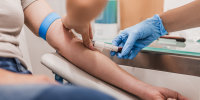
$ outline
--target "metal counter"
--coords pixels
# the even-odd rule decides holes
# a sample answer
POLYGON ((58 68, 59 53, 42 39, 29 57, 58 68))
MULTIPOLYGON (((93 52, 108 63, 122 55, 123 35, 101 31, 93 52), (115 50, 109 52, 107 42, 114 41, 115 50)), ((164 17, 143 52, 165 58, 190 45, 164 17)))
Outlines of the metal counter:
POLYGON ((135 59, 133 60, 128 60, 120 59, 115 56, 114 57, 110 56, 110 52, 108 51, 104 51, 102 52, 116 63, 120 65, 124 65, 129 66, 143 68, 156 70, 170 72, 182 74, 191 75, 200 77, 200 57, 190 56, 177 55, 173 54, 162 53, 147 51, 143 51, 137 55, 135 59))

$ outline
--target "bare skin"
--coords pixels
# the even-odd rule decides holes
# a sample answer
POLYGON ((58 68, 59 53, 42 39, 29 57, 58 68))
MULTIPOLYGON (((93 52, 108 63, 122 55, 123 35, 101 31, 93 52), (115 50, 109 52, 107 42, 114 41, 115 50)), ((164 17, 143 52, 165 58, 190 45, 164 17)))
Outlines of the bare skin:
POLYGON ((93 50, 94 50, 93 45, 91 40, 93 39, 93 35, 92 34, 90 22, 96 17, 99 15, 99 14, 103 9, 106 4, 107 0, 67 0, 66 3, 67 16, 64 16, 62 19, 62 21, 65 27, 69 29, 73 29, 78 33, 82 35, 83 42, 85 46, 93 50))
POLYGON ((172 32, 186 29, 190 28, 199 27, 200 25, 200 12, 199 14, 200 8, 200 0, 196 0, 188 4, 178 8, 173 9, 164 13, 160 14, 160 16, 162 20, 166 30, 169 32, 172 32))
POLYGON ((24 84, 51 84, 58 85, 60 84, 51 79, 46 76, 42 75, 34 75, 36 76, 30 75, 26 75, 15 73, 1 69, 0 70, 0 80, 1 78, 0 83, 0 85, 5 84, 9 85, 24 84))

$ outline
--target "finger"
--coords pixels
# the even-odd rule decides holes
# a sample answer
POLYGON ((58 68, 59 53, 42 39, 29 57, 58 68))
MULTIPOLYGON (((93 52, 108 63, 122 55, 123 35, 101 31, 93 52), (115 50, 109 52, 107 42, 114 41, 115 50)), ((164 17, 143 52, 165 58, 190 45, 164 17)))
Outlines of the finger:
POLYGON ((133 59, 134 59, 141 50, 141 48, 133 48, 133 50, 132 50, 130 55, 128 59, 132 60, 133 59))
POLYGON ((190 100, 188 98, 183 96, 180 94, 178 94, 178 100, 190 100))
POLYGON ((127 59, 130 57, 127 55, 122 58, 127 59))
POLYGON ((149 45, 153 42, 152 40, 152 36, 149 36, 149 37, 142 39, 136 41, 135 46, 142 48, 143 48, 149 45))
POLYGON ((165 99, 170 98, 172 98, 178 100, 189 100, 187 98, 176 92, 172 90, 166 89, 166 87, 163 91, 162 89, 162 94, 167 98, 165 99))
POLYGON ((122 59, 124 57, 120 54, 118 53, 116 54, 119 59, 122 59))
POLYGON ((177 100, 175 99, 169 98, 166 100, 177 100))
POLYGON ((117 57, 120 59, 124 58, 122 57, 124 56, 120 53, 117 53, 117 57))
MULTIPOLYGON (((121 34, 119 35, 112 41, 112 45, 119 46, 122 41, 121 36, 121 34)), ((110 53, 111 57, 112 56, 116 55, 116 52, 112 51, 110 53)))
POLYGON ((132 49, 134 44, 136 43, 134 42, 138 39, 136 37, 138 36, 134 35, 132 36, 128 36, 128 39, 127 39, 125 44, 122 50, 122 51, 121 55, 124 56, 128 54, 129 54, 132 49))
POLYGON ((90 49, 93 50, 93 45, 91 39, 90 41, 89 33, 84 33, 86 34, 82 34, 82 37, 84 45, 90 49))
POLYGON ((110 53, 111 56, 115 56, 116 54, 116 52, 112 51, 110 53))
MULTIPOLYGON (((120 55, 122 54, 118 52, 117 54, 118 58, 123 59, 124 59, 124 56, 120 55)), ((123 42, 122 42, 117 46, 122 47, 123 47, 125 43, 123 42)))
POLYGON ((119 34, 118 36, 113 39, 112 44, 113 45, 118 46, 123 42, 122 39, 122 34, 119 34))
POLYGON ((141 50, 145 47, 143 42, 139 40, 134 44, 133 48, 129 54, 129 58, 130 60, 134 59, 141 50))
POLYGON ((93 40, 93 34, 91 25, 90 23, 89 30, 89 35, 91 40, 93 40))
POLYGON ((61 20, 63 24, 66 29, 71 29, 70 25, 67 23, 69 23, 67 19, 65 18, 67 17, 62 17, 61 20))

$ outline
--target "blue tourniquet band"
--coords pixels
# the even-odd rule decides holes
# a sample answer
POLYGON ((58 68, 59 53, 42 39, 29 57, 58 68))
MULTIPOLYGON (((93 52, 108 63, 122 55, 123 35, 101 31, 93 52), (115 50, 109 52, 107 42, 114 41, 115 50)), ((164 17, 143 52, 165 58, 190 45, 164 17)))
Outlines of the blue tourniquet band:
POLYGON ((39 36, 45 40, 46 40, 46 35, 49 28, 54 21, 61 18, 59 15, 53 12, 49 14, 43 21, 40 26, 39 31, 39 36))

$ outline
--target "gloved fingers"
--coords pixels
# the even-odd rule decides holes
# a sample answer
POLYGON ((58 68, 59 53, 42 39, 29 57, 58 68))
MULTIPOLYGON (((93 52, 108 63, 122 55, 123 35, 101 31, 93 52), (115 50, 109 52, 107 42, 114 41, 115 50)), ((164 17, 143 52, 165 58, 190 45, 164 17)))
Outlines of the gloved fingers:
POLYGON ((130 57, 128 55, 122 56, 119 54, 117 54, 117 57, 121 59, 128 59, 130 57))
POLYGON ((127 55, 122 58, 127 59, 130 57, 127 55))
POLYGON ((126 44, 123 42, 122 42, 117 46, 122 47, 126 44))
MULTIPOLYGON (((130 55, 131 56, 134 49, 134 48, 129 52, 130 53, 124 56, 122 56, 122 58, 127 59, 129 59, 130 55)), ((120 56, 121 56, 121 55, 120 54, 120 56)))
POLYGON ((122 41, 122 35, 120 33, 118 36, 113 39, 112 44, 112 45, 119 46, 122 41))
POLYGON ((117 57, 121 59, 123 58, 123 55, 121 53, 117 53, 117 57))
MULTIPOLYGON (((129 58, 127 58, 131 60, 136 57, 139 52, 146 46, 147 46, 146 41, 145 43, 146 40, 137 40, 134 46, 129 55, 129 58)), ((147 41, 148 41, 149 40, 147 40, 147 41)))
POLYGON ((156 40, 155 36, 154 38, 153 35, 151 35, 143 39, 139 40, 136 41, 135 46, 138 47, 143 48, 149 45, 155 40, 156 40))
MULTIPOLYGON (((118 56, 119 52, 115 52, 111 51, 111 57, 113 54, 113 57, 116 53, 118 56)), ((117 46, 122 47, 124 46, 124 42, 122 42, 117 46)), ((121 58, 121 57, 120 56, 120 58, 121 58)))
POLYGON ((112 51, 110 53, 111 56, 115 56, 116 54, 116 52, 112 51))
POLYGON ((137 34, 136 36, 133 32, 132 34, 134 34, 127 37, 129 38, 127 39, 125 44, 122 50, 121 56, 124 56, 130 53, 132 49, 134 44, 135 44, 135 42, 137 39, 137 34))
POLYGON ((123 56, 119 53, 116 54, 119 59, 123 59, 123 56))
MULTIPOLYGON (((121 43, 123 42, 122 39, 122 34, 120 34, 112 41, 112 45, 119 46, 120 46, 121 43)), ((116 52, 112 51, 110 53, 111 57, 112 56, 116 55, 116 52)), ((121 44, 121 48, 122 46, 121 44)))
POLYGON ((142 48, 136 48, 138 47, 134 48, 132 49, 134 50, 132 50, 130 55, 128 59, 132 60, 132 59, 136 57, 139 52, 140 52, 142 48))

